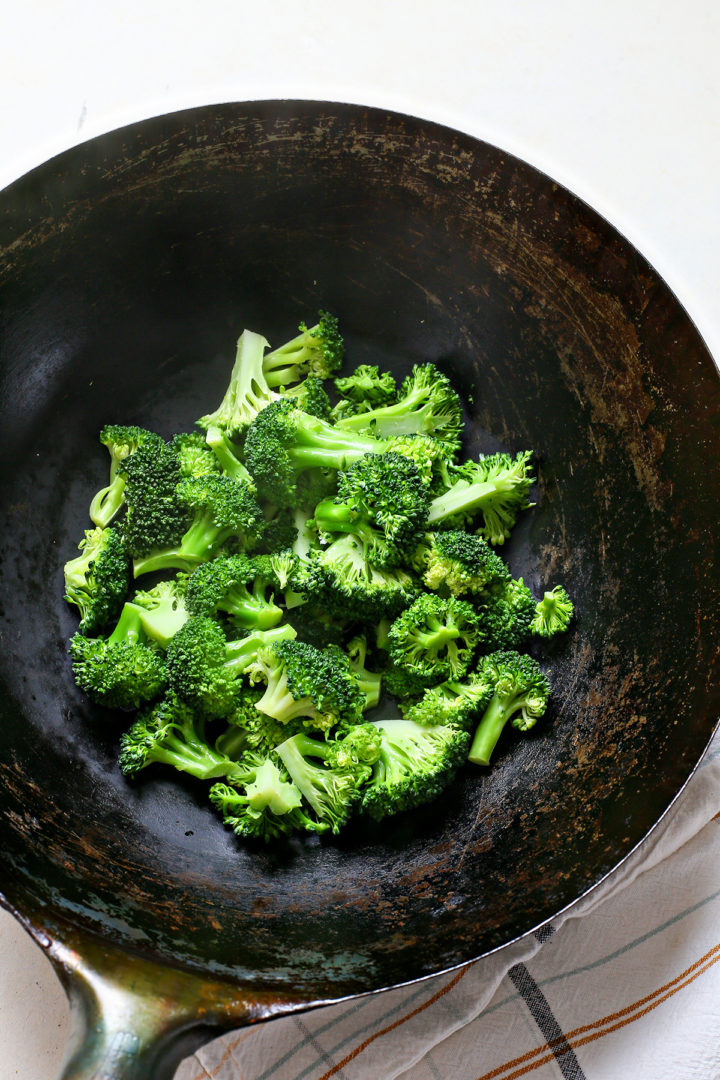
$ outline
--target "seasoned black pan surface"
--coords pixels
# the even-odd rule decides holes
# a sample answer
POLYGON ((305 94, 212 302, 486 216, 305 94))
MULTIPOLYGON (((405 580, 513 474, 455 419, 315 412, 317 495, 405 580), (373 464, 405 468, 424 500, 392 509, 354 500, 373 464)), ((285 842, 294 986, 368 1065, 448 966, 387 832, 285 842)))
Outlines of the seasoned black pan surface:
POLYGON ((686 313, 646 261, 596 213, 529 165, 469 137, 408 117, 354 106, 268 102, 202 108, 138 124, 71 150, 25 177, 0 195, 0 552, 0 754, 2 831, 0 889, 118 946, 181 968, 222 976, 255 989, 325 1000, 403 982, 454 966, 501 946, 551 917, 599 881, 642 839, 680 791, 710 738, 718 714, 720 405, 718 372, 686 313), (538 476, 535 509, 526 513, 506 552, 511 568, 535 589, 563 582, 579 612, 573 630, 542 653, 554 685, 553 705, 532 736, 503 739, 492 771, 466 768, 442 801, 380 826, 358 823, 337 839, 307 839, 269 848, 244 846, 225 830, 193 783, 159 773, 129 784, 115 766, 123 718, 90 705, 73 683, 65 645, 77 622, 62 598, 62 569, 87 524, 88 497, 105 482, 108 456, 96 437, 103 422, 136 422, 167 434, 185 429, 220 399, 232 364, 235 338, 246 325, 279 344, 322 306, 340 315, 352 362, 380 362, 403 374, 414 362, 437 361, 461 389, 468 412, 468 451, 534 449, 538 476))

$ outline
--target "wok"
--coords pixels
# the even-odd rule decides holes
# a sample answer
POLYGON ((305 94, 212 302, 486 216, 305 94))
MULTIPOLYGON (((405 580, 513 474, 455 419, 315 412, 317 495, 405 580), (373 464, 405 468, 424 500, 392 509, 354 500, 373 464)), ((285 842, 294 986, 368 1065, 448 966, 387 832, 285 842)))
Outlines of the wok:
POLYGON ((495 148, 431 123, 363 107, 305 102, 263 102, 202 108, 138 123, 70 150, 17 181, 0 198, 0 350, 2 589, 0 608, 2 893, 57 966, 75 1009, 75 1035, 64 1077, 167 1078, 181 1057, 220 1030, 428 976, 488 953, 543 923, 597 883, 647 834, 684 785, 709 741, 718 712, 718 493, 720 489, 719 380, 717 370, 684 309, 644 259, 596 213, 536 170, 495 148), (542 653, 554 684, 553 706, 532 736, 502 741, 492 771, 465 769, 443 802, 378 826, 360 822, 339 839, 301 839, 269 850, 246 847, 225 830, 193 783, 159 773, 129 784, 115 768, 122 718, 91 706, 74 685, 65 648, 77 621, 62 599, 62 564, 76 551, 91 494, 105 482, 107 457, 96 436, 103 422, 134 422, 168 433, 190 427, 224 392, 239 331, 248 325, 279 344, 321 306, 340 315, 352 362, 378 362, 402 373, 416 361, 437 360, 464 393, 471 451, 535 449, 538 475, 537 507, 524 516, 506 552, 511 568, 537 590, 562 581, 577 603, 574 631, 542 653))

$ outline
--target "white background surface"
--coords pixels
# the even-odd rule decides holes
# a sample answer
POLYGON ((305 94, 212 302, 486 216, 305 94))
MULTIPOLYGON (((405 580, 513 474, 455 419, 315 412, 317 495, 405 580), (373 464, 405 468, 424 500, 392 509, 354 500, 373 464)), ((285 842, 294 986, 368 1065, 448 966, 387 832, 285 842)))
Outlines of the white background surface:
MULTIPOLYGON (((124 123, 195 104, 266 97, 308 97, 385 106, 449 124, 501 146, 535 164, 580 195, 613 222, 660 271, 688 309, 715 356, 720 358, 720 62, 720 4, 715 0, 604 0, 594 5, 566 0, 366 0, 363 4, 337 0, 232 0, 162 0, 105 4, 68 0, 61 4, 28 0, 3 19, 3 62, 0 66, 0 188, 58 151, 124 123)), ((45 958, 6 914, 0 911, 0 1080, 55 1080, 68 1028, 64 997, 45 958)))

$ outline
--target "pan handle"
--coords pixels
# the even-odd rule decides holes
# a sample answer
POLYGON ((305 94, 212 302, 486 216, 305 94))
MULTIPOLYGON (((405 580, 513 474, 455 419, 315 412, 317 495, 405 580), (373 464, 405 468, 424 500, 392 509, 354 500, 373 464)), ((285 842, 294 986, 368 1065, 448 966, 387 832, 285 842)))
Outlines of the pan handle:
POLYGON ((71 1008, 71 1038, 60 1080, 171 1080, 181 1060, 223 1032, 307 1008, 312 1003, 269 991, 246 991, 236 984, 167 965, 129 951, 63 921, 62 925, 28 918, 26 904, 22 915, 2 896, 0 903, 12 911, 50 958, 68 996, 71 1008))

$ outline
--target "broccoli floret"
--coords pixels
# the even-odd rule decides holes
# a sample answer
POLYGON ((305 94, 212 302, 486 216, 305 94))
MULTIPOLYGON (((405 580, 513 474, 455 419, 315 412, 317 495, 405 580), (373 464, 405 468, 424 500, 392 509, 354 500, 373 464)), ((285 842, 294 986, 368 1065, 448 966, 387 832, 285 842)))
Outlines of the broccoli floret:
POLYGON ((210 790, 210 800, 223 817, 224 822, 241 838, 268 841, 297 832, 325 832, 328 826, 311 819, 302 808, 302 798, 299 790, 273 760, 261 754, 247 754, 240 765, 242 772, 238 777, 233 777, 232 784, 216 783, 210 790))
POLYGON ((398 812, 414 808, 436 798, 453 779, 457 769, 466 759, 469 734, 451 725, 423 726, 405 719, 390 719, 375 723, 382 737, 379 757, 372 769, 372 774, 361 794, 359 810, 377 820, 398 812))
POLYGON ((327 312, 319 311, 319 322, 309 329, 303 322, 299 327, 299 334, 288 342, 266 355, 263 362, 263 371, 269 387, 286 387, 308 375, 327 380, 341 365, 344 355, 344 342, 340 332, 337 318, 327 312))
POLYGON ((365 665, 367 656, 367 638, 363 635, 357 635, 348 643, 346 651, 351 672, 357 681, 364 698, 363 712, 375 707, 379 704, 382 682, 382 673, 369 671, 365 665))
POLYGON ((260 494, 274 504, 287 507, 302 504, 298 489, 298 477, 307 469, 345 469, 365 454, 383 451, 383 444, 370 436, 341 431, 330 423, 317 417, 313 417, 297 408, 291 397, 276 401, 261 411, 248 429, 245 445, 246 466, 256 482, 260 494))
POLYGON ((123 537, 132 555, 138 557, 146 555, 155 548, 172 547, 177 544, 190 523, 190 515, 186 507, 177 500, 176 491, 179 483, 196 483, 183 479, 178 456, 166 443, 146 442, 118 466, 118 473, 126 478, 125 496, 128 508, 123 525, 123 537))
POLYGON ((511 579, 493 584, 477 597, 481 622, 485 635, 484 649, 488 652, 519 649, 528 639, 531 632, 530 628, 537 606, 535 598, 522 579, 511 579))
POLYGON ((471 673, 464 681, 447 681, 426 690, 420 698, 409 702, 400 702, 399 707, 403 717, 422 725, 433 725, 453 724, 466 730, 471 726, 488 703, 493 694, 493 686, 488 680, 475 673, 471 673))
POLYGON ((236 707, 243 687, 242 675, 255 660, 258 651, 274 642, 294 638, 295 632, 290 626, 282 625, 266 631, 254 631, 239 640, 227 640, 220 625, 212 618, 197 616, 189 619, 170 642, 167 652, 167 675, 170 686, 180 697, 205 716, 228 717, 236 707))
POLYGON ((413 701, 420 697, 433 682, 432 675, 425 674, 421 675, 410 673, 407 669, 397 666, 389 658, 383 670, 383 686, 387 693, 400 702, 413 701))
POLYGON ((173 580, 159 582, 150 590, 136 592, 129 606, 135 608, 146 637, 155 642, 162 648, 166 648, 170 640, 186 622, 189 616, 186 606, 186 589, 188 581, 186 574, 178 574, 173 580))
POLYGON ((448 379, 434 364, 414 365, 412 372, 403 382, 397 402, 337 420, 337 426, 347 431, 362 432, 371 432, 382 438, 400 435, 422 434, 435 436, 455 448, 459 446, 463 424, 460 400, 448 379))
POLYGON ((150 642, 144 632, 138 611, 133 605, 126 604, 115 628, 109 638, 88 638, 77 632, 70 641, 70 650, 76 682, 92 701, 105 707, 126 710, 135 709, 159 696, 165 689, 167 682, 165 663, 162 655, 154 644, 150 642))
POLYGON ((335 387, 343 397, 363 406, 372 407, 384 406, 394 401, 397 394, 397 388, 395 380, 390 372, 381 372, 377 365, 360 364, 349 376, 334 379, 335 387))
POLYGON ((125 503, 125 489, 126 479, 123 472, 118 472, 118 465, 147 441, 156 446, 163 444, 160 436, 136 426, 106 425, 100 432, 99 441, 108 448, 111 458, 109 484, 96 493, 90 504, 89 515, 94 524, 102 528, 107 527, 119 512, 125 503))
MULTIPOLYGON (((341 728, 335 738, 327 742, 327 756, 325 760, 327 766, 343 769, 362 770, 374 765, 380 757, 382 742, 382 735, 378 727, 371 723, 363 723, 341 728)), ((366 778, 370 775, 367 771, 366 778)))
POLYGON ((172 569, 190 571, 200 563, 210 560, 219 553, 231 538, 249 548, 261 537, 264 521, 262 511, 249 484, 221 475, 209 475, 198 478, 185 478, 176 487, 176 499, 179 505, 194 513, 191 525, 184 533, 177 544, 168 547, 160 546, 134 561, 134 574, 137 578, 144 573, 172 569))
POLYGON ((205 720, 195 714, 192 708, 170 691, 162 701, 139 715, 135 722, 121 738, 120 769, 127 776, 132 776, 153 763, 168 765, 202 780, 208 780, 232 775, 238 771, 236 763, 210 746, 207 738, 205 720))
POLYGON ((329 420, 334 424, 345 417, 354 415, 359 412, 366 411, 361 404, 357 403, 345 398, 340 398, 331 408, 329 420))
POLYGON ((391 437, 384 441, 385 450, 400 454, 415 463, 424 482, 433 496, 437 493, 435 489, 444 490, 447 485, 447 470, 455 455, 455 447, 431 435, 414 434, 391 437))
POLYGON ((472 593, 479 593, 491 583, 505 581, 511 577, 505 564, 483 539, 460 530, 426 533, 415 554, 414 560, 422 574, 423 582, 427 588, 445 595, 449 593, 457 597, 472 593))
POLYGON ((297 407, 309 415, 317 417, 329 422, 332 418, 332 409, 330 400, 321 380, 314 376, 307 376, 303 381, 286 389, 282 388, 278 392, 280 398, 293 399, 297 407))
POLYGON ((265 687, 249 686, 242 686, 236 698, 236 705, 231 714, 227 717, 228 727, 217 739, 215 746, 220 751, 230 757, 239 758, 249 751, 267 754, 291 735, 305 730, 302 718, 285 724, 259 711, 256 706, 264 692, 265 687))
POLYGON ((551 637, 566 630, 572 618, 574 611, 574 606, 563 586, 557 586, 553 589, 545 592, 543 598, 537 603, 533 617, 530 623, 530 632, 544 638, 551 637))
POLYGON ((417 587, 412 577, 401 567, 383 568, 370 564, 361 540, 348 534, 343 535, 322 551, 311 551, 305 563, 303 577, 298 576, 296 586, 297 590, 324 607, 330 614, 345 618, 349 613, 361 621, 373 621, 396 614, 411 603, 417 594, 417 587))
POLYGON ((230 439, 240 436, 258 413, 276 398, 276 394, 270 390, 263 371, 264 350, 269 347, 265 337, 245 329, 237 342, 236 357, 227 389, 221 403, 213 413, 205 415, 197 421, 198 426, 207 431, 211 428, 218 429, 230 439))
POLYGON ((274 515, 268 520, 266 510, 266 524, 256 549, 259 554, 267 554, 280 555, 288 549, 292 549, 298 537, 298 533, 293 510, 289 509, 278 509, 270 508, 270 512, 274 515))
POLYGON ((483 634, 477 614, 470 603, 451 597, 444 598, 433 594, 423 594, 394 621, 388 632, 390 655, 394 664, 410 673, 436 682, 460 679, 468 671, 475 651, 482 639, 483 634))
POLYGON ((170 441, 170 449, 177 455, 181 476, 186 477, 196 478, 220 472, 221 466, 216 456, 206 440, 199 432, 175 434, 170 441))
POLYGON ((448 475, 451 485, 431 501, 428 516, 428 524, 435 527, 444 525, 451 528, 467 528, 472 526, 476 518, 481 517, 483 523, 477 531, 490 543, 500 545, 508 538, 519 511, 532 505, 528 500, 528 493, 534 479, 528 470, 530 451, 518 453, 514 459, 508 454, 500 453, 481 457, 477 462, 469 462, 461 466, 448 466, 448 475))
POLYGON ((324 740, 314 739, 303 733, 291 737, 277 747, 276 752, 294 783, 322 822, 328 824, 333 833, 337 833, 350 817, 358 800, 360 787, 369 777, 371 767, 363 761, 352 761, 353 754, 349 754, 344 765, 340 764, 337 749, 332 749, 332 744, 324 740), (319 763, 315 764, 313 759, 317 759, 319 763))
POLYGON ((107 623, 118 616, 129 589, 131 577, 131 563, 130 556, 120 534, 115 528, 97 528, 86 531, 84 538, 79 545, 81 555, 67 562, 64 567, 65 599, 79 608, 81 619, 78 627, 82 634, 92 634, 97 632, 107 623))
POLYGON ((381 566, 396 565, 407 560, 406 554, 415 544, 423 529, 428 510, 428 493, 413 462, 395 453, 365 455, 347 470, 338 473, 337 497, 333 500, 324 500, 315 509, 314 521, 321 535, 339 533, 354 535, 361 541, 366 557, 371 564, 381 566))
POLYGON ((528 655, 509 650, 501 650, 481 658, 477 669, 479 677, 488 681, 493 687, 493 694, 481 718, 471 743, 468 760, 477 765, 488 765, 492 754, 506 724, 511 720, 512 726, 522 731, 528 731, 546 711, 551 686, 536 660, 528 655))
POLYGON ((282 619, 284 613, 273 601, 270 564, 266 568, 261 560, 256 561, 242 554, 221 556, 198 566, 189 577, 187 591, 186 604, 191 615, 211 616, 219 612, 229 615, 234 625, 243 629, 265 630, 277 625, 282 619))
POLYGON ((284 723, 300 717, 306 718, 306 726, 327 730, 340 723, 356 721, 361 715, 364 703, 364 696, 356 679, 350 669, 347 657, 337 648, 319 649, 305 642, 293 640, 279 642, 259 652, 256 661, 248 671, 252 681, 264 680, 267 685, 266 692, 256 705, 258 710, 284 723))

